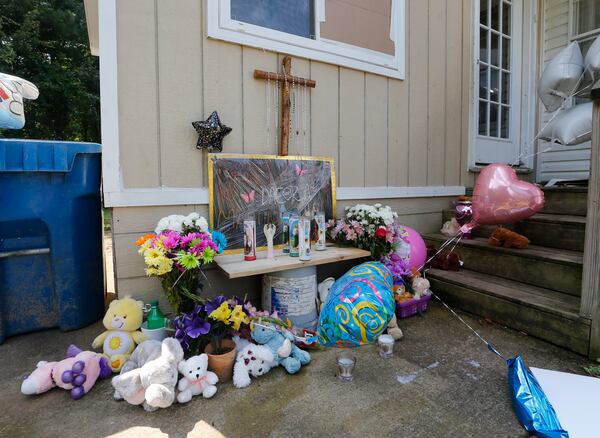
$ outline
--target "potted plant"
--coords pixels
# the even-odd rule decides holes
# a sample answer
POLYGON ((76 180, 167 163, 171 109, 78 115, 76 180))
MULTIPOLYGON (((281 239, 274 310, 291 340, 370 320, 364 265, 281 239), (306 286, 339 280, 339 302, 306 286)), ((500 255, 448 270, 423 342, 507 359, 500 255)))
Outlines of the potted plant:
POLYGON ((174 324, 176 329, 175 336, 180 342, 187 357, 192 356, 205 352, 208 356, 209 368, 218 375, 220 383, 231 379, 237 352, 231 337, 247 329, 250 322, 248 304, 244 305, 240 299, 236 298, 228 300, 223 296, 219 296, 214 299, 203 304, 197 304, 191 312, 181 314, 175 318, 174 324))
POLYGON ((139 248, 138 253, 144 257, 147 275, 158 277, 169 302, 177 314, 184 312, 191 312, 196 304, 205 301, 197 292, 202 289, 201 277, 203 267, 214 260, 215 256, 223 251, 226 246, 226 240, 223 234, 217 231, 209 232, 207 220, 196 213, 192 213, 187 216, 177 215, 168 216, 160 220, 154 233, 148 234, 137 240, 136 244, 139 248))

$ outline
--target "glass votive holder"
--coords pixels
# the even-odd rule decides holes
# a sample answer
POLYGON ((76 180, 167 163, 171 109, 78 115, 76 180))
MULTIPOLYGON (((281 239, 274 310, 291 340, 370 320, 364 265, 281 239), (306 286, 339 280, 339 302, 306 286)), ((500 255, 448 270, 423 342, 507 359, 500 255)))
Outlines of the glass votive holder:
POLYGON ((390 358, 393 356, 394 340, 393 336, 386 334, 378 336, 379 354, 382 358, 390 358))
POLYGON ((353 380, 353 373, 355 366, 356 362, 356 358, 348 354, 344 354, 337 357, 338 377, 341 381, 349 382, 353 380))

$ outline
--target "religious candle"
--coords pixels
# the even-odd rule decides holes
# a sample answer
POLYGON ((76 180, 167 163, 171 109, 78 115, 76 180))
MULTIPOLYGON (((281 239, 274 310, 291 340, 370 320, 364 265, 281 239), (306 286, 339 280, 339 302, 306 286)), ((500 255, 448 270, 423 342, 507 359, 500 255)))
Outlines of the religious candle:
POLYGON ((338 378, 342 381, 349 382, 353 380, 353 372, 355 367, 356 361, 356 357, 345 354, 337 358, 338 374, 338 378))
POLYGON ((290 214, 289 212, 285 212, 282 216, 282 233, 283 253, 287 255, 290 251, 289 238, 289 226, 290 214))
POLYGON ((317 238, 315 248, 316 250, 321 251, 326 249, 326 229, 325 214, 322 212, 320 212, 315 215, 315 225, 317 229, 317 238))
POLYGON ((311 241, 310 237, 311 221, 309 217, 303 217, 299 219, 299 256, 300 260, 305 261, 309 261, 311 258, 311 241))
POLYGON ((244 220, 244 260, 249 261, 256 260, 256 223, 253 218, 244 220))
POLYGON ((299 257, 299 218, 297 214, 290 214, 289 225, 289 240, 290 250, 289 255, 293 257, 299 257))
POLYGON ((388 334, 381 334, 378 339, 379 351, 379 355, 383 358, 391 358, 393 355, 394 340, 392 336, 388 334))

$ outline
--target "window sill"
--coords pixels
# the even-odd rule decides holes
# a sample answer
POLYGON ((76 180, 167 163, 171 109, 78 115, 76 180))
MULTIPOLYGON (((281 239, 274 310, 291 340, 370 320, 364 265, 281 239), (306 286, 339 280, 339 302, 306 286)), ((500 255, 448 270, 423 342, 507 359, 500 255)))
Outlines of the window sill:
MULTIPOLYGON (((530 174, 534 172, 534 168, 522 167, 514 167, 515 172, 518 174, 530 174)), ((482 171, 486 166, 484 165, 475 165, 469 167, 469 172, 478 173, 482 171)))

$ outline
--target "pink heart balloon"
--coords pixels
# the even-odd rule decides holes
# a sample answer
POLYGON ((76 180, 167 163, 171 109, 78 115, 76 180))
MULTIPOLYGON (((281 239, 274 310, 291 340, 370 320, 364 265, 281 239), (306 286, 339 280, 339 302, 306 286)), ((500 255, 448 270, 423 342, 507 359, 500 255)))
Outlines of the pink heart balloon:
POLYGON ((514 169, 507 165, 497 163, 486 166, 481 172, 476 181, 474 189, 472 206, 474 222, 480 225, 505 224, 514 223, 530 217, 540 211, 544 205, 544 195, 542 190, 534 184, 519 180, 514 169))

